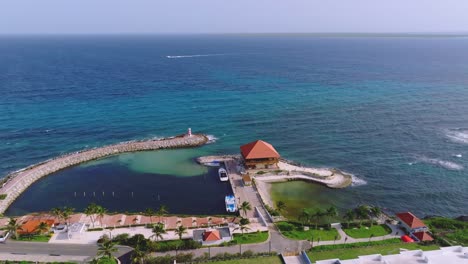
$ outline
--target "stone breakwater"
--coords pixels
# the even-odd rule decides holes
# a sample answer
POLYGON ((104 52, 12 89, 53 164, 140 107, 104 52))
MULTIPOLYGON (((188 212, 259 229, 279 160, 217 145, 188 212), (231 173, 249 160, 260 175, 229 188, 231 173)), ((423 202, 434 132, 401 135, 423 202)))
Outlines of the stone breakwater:
POLYGON ((2 187, 0 189, 0 194, 6 195, 5 199, 0 201, 0 213, 4 213, 14 200, 31 185, 36 181, 43 177, 56 172, 60 170, 86 162, 110 156, 128 152, 146 151, 162 149, 184 148, 201 146, 207 143, 208 139, 205 135, 199 134, 194 134, 191 136, 179 136, 155 140, 133 141, 120 143, 112 145, 77 152, 64 155, 36 164, 10 174, 5 177, 2 187))

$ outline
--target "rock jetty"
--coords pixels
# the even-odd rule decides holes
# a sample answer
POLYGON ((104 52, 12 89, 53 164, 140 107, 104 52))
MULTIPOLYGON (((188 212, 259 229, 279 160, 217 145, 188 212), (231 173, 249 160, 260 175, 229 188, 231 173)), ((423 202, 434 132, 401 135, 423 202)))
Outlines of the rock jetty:
POLYGON ((189 136, 184 135, 156 140, 133 141, 120 143, 112 145, 77 152, 64 155, 36 164, 12 173, 4 177, 2 186, 0 189, 0 196, 5 197, 0 202, 0 213, 4 213, 14 200, 31 185, 36 181, 43 177, 56 172, 60 170, 86 162, 122 153, 163 149, 185 148, 201 146, 208 142, 208 138, 202 134, 193 134, 189 136))

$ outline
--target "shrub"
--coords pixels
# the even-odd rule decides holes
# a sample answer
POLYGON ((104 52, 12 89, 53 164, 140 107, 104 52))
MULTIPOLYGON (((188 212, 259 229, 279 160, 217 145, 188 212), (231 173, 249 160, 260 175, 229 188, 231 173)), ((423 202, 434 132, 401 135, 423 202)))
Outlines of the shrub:
POLYGON ((0 200, 2 200, 6 199, 7 195, 8 194, 0 194, 0 200))
POLYGON ((267 173, 263 171, 259 171, 255 174, 261 175, 267 173))
POLYGON ((104 243, 110 240, 109 236, 107 234, 103 234, 98 240, 97 243, 100 243, 98 244, 104 243))
POLYGON ((280 222, 276 224, 278 225, 277 226, 280 231, 292 231, 296 228, 295 227, 294 225, 287 222, 280 222))

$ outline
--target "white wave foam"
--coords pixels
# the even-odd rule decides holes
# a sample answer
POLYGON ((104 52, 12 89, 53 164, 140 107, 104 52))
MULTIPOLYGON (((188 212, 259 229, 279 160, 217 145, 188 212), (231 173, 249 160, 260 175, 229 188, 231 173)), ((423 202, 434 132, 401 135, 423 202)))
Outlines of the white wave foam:
POLYGON ((454 154, 453 156, 458 158, 462 158, 463 155, 461 154, 454 154))
POLYGON ((451 140, 454 142, 468 144, 468 130, 448 130, 445 135, 451 140))
POLYGON ((217 141, 219 139, 213 135, 206 135, 206 136, 208 139, 208 143, 213 143, 217 141))
POLYGON ((360 186, 368 184, 366 183, 368 182, 363 179, 359 178, 356 176, 352 174, 350 174, 352 178, 352 186, 360 186))
POLYGON ((450 161, 445 161, 443 160, 425 157, 419 157, 418 160, 425 163, 430 164, 436 165, 444 168, 450 170, 462 170, 465 168, 461 165, 450 161))
POLYGON ((218 56, 222 56, 227 54, 195 54, 191 55, 169 55, 165 58, 172 59, 188 58, 197 57, 201 57, 218 56))

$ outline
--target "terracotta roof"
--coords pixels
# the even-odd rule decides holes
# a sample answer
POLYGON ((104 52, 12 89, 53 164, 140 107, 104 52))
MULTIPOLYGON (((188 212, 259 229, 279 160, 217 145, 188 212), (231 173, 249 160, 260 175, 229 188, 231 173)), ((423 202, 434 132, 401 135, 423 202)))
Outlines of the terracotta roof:
POLYGON ((404 213, 399 213, 395 215, 401 220, 401 221, 405 223, 411 228, 415 228, 424 227, 426 226, 421 220, 411 213, 410 212, 406 212, 404 213))
POLYGON ((203 240, 206 241, 216 241, 221 239, 221 238, 220 234, 218 230, 210 230, 212 231, 207 231, 203 233, 203 240))
POLYGON ((189 228, 193 227, 195 223, 193 222, 193 218, 191 217, 185 217, 187 218, 183 218, 179 221, 181 221, 181 225, 187 228, 189 228))
POLYGON ((46 224, 50 227, 56 222, 52 219, 44 220, 33 219, 35 220, 29 220, 25 222, 21 225, 21 229, 18 230, 18 233, 21 234, 28 234, 35 233, 38 226, 41 222, 47 223, 46 224))
POLYGON ((416 232, 412 234, 417 238, 418 238, 419 241, 433 241, 434 239, 426 232, 416 232))
POLYGON ((273 158, 279 158, 280 156, 273 146, 270 144, 266 142, 261 140, 256 140, 258 141, 251 142, 240 147, 242 156, 246 159, 252 159, 273 158))

